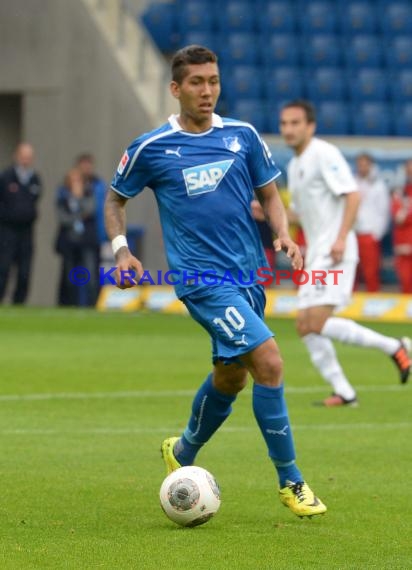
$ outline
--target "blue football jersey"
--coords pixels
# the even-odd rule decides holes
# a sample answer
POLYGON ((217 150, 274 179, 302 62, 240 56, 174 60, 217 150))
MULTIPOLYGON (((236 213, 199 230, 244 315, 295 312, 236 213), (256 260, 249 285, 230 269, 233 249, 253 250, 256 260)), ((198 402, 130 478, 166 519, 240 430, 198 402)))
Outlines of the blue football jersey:
POLYGON ((280 174, 267 147, 251 124, 214 115, 212 126, 208 131, 197 134, 183 131, 175 116, 171 116, 166 124, 137 138, 124 153, 112 182, 112 189, 124 198, 131 198, 147 187, 152 189, 158 204, 167 258, 170 269, 175 270, 177 295, 181 297, 202 285, 201 281, 186 279, 187 275, 199 275, 210 272, 219 277, 243 274, 245 281, 260 267, 267 265, 258 231, 251 213, 251 202, 254 196, 254 190, 277 178, 280 174))

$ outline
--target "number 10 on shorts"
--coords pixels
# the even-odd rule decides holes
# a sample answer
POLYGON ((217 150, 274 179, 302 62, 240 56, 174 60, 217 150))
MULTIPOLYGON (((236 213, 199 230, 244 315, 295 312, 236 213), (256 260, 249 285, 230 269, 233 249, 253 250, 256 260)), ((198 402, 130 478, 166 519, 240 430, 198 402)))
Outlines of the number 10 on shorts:
POLYGON ((226 308, 225 315, 225 320, 221 318, 214 318, 213 323, 220 326, 230 339, 231 339, 235 336, 231 329, 231 327, 235 331, 240 331, 244 328, 245 320, 239 312, 234 306, 230 306, 226 308))

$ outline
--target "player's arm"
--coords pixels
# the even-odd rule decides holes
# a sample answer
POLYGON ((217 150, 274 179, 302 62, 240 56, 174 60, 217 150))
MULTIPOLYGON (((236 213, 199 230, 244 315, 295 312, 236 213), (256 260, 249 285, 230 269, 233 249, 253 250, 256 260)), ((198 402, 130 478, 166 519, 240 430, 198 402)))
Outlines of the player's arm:
POLYGON ((291 260, 293 269, 301 269, 303 265, 302 257, 299 248, 291 239, 289 235, 289 229, 287 215, 275 182, 272 181, 256 190, 256 193, 263 210, 267 222, 277 237, 274 242, 275 251, 279 251, 283 249, 291 260))
POLYGON ((109 238, 112 242, 116 264, 116 269, 115 274, 117 286, 122 289, 129 288, 136 285, 138 276, 142 276, 143 268, 141 263, 129 250, 125 236, 126 230, 126 213, 125 208, 127 200, 112 190, 109 190, 106 197, 105 204, 105 218, 106 230, 109 238))
POLYGON ((346 239, 349 232, 352 228, 355 222, 360 202, 360 191, 355 191, 343 195, 343 199, 345 200, 345 206, 342 221, 337 238, 331 249, 331 255, 334 262, 339 263, 343 257, 346 245, 346 239))

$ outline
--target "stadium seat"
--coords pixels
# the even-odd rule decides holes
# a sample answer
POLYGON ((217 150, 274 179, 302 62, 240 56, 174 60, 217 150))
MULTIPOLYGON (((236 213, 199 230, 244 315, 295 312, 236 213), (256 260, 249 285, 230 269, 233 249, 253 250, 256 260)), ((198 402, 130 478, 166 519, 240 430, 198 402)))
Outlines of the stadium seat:
POLYGON ((220 40, 219 36, 211 31, 187 30, 179 34, 179 42, 178 47, 182 47, 193 44, 201 45, 209 48, 218 53, 220 45, 220 40))
POLYGON ((229 107, 229 116, 239 120, 251 123, 259 132, 267 132, 266 115, 266 107, 260 98, 255 100, 239 100, 233 103, 233 105, 229 107))
POLYGON ((344 51, 346 64, 348 68, 363 67, 380 67, 382 63, 382 43, 379 37, 374 35, 359 35, 349 39, 348 43, 345 47, 344 51))
POLYGON ((411 69, 403 70, 392 74, 390 78, 389 85, 391 96, 391 100, 395 102, 398 101, 403 102, 412 101, 412 67, 411 69))
POLYGON ((299 64, 300 56, 300 46, 297 36, 291 34, 287 35, 283 34, 275 34, 267 38, 263 37, 260 45, 262 62, 265 67, 267 68, 283 66, 295 66, 299 64))
POLYGON ((282 101, 299 98, 303 96, 303 82, 301 70, 299 68, 287 67, 282 67, 269 70, 265 73, 263 80, 263 88, 264 94, 267 100, 271 104, 282 101))
POLYGON ((213 8, 214 4, 212 2, 209 6, 204 0, 188 0, 185 2, 180 4, 178 12, 179 31, 183 36, 186 31, 211 31, 215 25, 215 12, 213 8))
POLYGON ((398 136, 412 137, 412 102, 401 105, 394 106, 393 112, 394 134, 398 136))
POLYGON ((252 66, 235 65, 226 70, 224 66, 221 70, 222 82, 222 90, 225 100, 230 104, 239 99, 243 100, 250 99, 259 99, 262 95, 262 73, 259 72, 259 68, 252 66))
POLYGON ((234 64, 253 65, 259 63, 260 52, 257 40, 255 34, 245 33, 239 33, 225 34, 221 36, 221 48, 218 55, 222 64, 227 65, 234 64))
POLYGON ((226 34, 229 34, 235 32, 255 32, 255 21, 256 7, 251 2, 243 0, 229 0, 218 4, 218 16, 217 23, 220 30, 226 34))
POLYGON ((311 1, 298 6, 298 22, 300 30, 305 34, 318 34, 333 33, 336 31, 337 23, 337 12, 333 5, 335 4, 325 1, 312 1, 311 1))
POLYGON ((306 75, 306 94, 309 99, 315 103, 318 101, 329 100, 342 100, 346 98, 346 75, 341 68, 320 68, 308 71, 306 75))
POLYGON ((316 110, 317 118, 317 133, 324 135, 346 135, 350 134, 350 108, 344 102, 325 101, 319 103, 316 110))
POLYGON ((383 70, 371 68, 366 68, 362 69, 359 69, 353 72, 348 71, 348 86, 350 99, 355 102, 358 101, 382 101, 386 100, 388 94, 387 77, 383 70))
POLYGON ((341 57, 341 51, 338 37, 334 35, 315 35, 301 38, 301 51, 303 62, 306 67, 332 66, 336 66, 340 65, 341 57))
POLYGON ((295 13, 289 2, 283 1, 269 1, 258 13, 256 22, 258 31, 261 36, 267 38, 275 34, 293 33, 296 29, 296 24, 295 13))
POLYGON ((346 3, 341 8, 340 25, 342 33, 347 35, 362 34, 373 34, 378 32, 378 21, 376 16, 376 12, 368 2, 354 2, 346 3))
POLYGON ((389 3, 380 10, 380 23, 381 29, 384 33, 389 35, 400 34, 405 35, 412 34, 412 7, 411 2, 403 1, 405 2, 398 2, 394 1, 389 3))
POLYGON ((160 50, 165 53, 173 52, 177 46, 178 38, 177 19, 175 7, 171 2, 152 2, 143 13, 141 17, 141 21, 152 37, 155 43, 160 50))
POLYGON ((385 50, 385 56, 386 64, 389 69, 398 68, 412 68, 412 37, 408 36, 395 36, 389 40, 385 50))
POLYGON ((354 106, 351 113, 352 121, 352 133, 356 135, 369 136, 387 136, 392 134, 391 123, 391 117, 390 106, 381 102, 364 102, 354 106))

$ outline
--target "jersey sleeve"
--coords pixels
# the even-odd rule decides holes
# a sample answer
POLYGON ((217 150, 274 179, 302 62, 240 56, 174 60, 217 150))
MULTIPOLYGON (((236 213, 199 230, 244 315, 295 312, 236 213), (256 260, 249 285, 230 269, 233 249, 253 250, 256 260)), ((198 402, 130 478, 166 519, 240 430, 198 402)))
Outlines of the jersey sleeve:
POLYGON ((357 190, 357 183, 350 169, 349 165, 340 151, 337 147, 331 145, 321 150, 320 159, 320 167, 323 178, 333 194, 338 195, 350 193, 357 190))
POLYGON ((144 147, 141 140, 138 138, 127 148, 121 158, 111 184, 111 188, 120 195, 126 198, 131 198, 142 192, 145 187, 149 185, 151 177, 150 170, 145 157, 146 153, 142 152, 144 147))
POLYGON ((249 161, 252 181, 254 188, 258 188, 261 187, 280 176, 281 172, 274 162, 270 151, 267 145, 255 131, 251 129, 251 141, 249 161))

